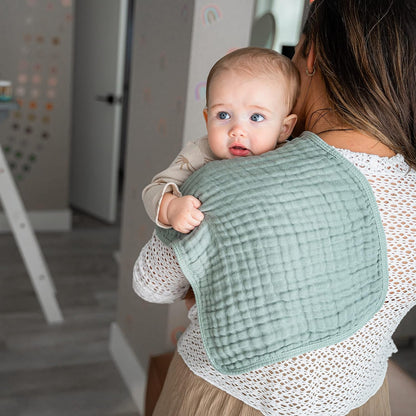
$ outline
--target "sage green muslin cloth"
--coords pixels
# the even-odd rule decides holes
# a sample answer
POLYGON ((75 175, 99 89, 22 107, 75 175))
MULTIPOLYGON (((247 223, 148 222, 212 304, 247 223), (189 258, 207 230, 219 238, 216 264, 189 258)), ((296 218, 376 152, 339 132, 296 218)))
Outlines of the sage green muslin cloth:
POLYGON ((307 132, 278 149, 259 156, 211 162, 193 174, 181 187, 182 194, 192 194, 200 200, 205 217, 201 225, 188 234, 180 234, 173 230, 157 229, 157 236, 175 251, 179 264, 195 293, 203 342, 212 365, 223 374, 239 374, 341 341, 365 325, 382 306, 387 291, 388 275, 386 242, 377 205, 369 183, 358 169, 314 134, 307 132))

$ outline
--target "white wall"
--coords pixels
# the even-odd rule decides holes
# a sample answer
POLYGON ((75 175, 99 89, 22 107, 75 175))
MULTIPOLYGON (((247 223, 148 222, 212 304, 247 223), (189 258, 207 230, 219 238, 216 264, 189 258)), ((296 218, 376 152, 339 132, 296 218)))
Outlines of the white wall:
POLYGON ((215 61, 232 49, 247 46, 249 42, 254 0, 218 0, 214 2, 203 0, 179 0, 173 1, 153 0, 149 1, 136 1, 133 42, 129 115, 121 245, 121 262, 118 297, 118 308, 116 325, 135 355, 142 368, 146 369, 149 356, 158 354, 174 348, 175 328, 186 323, 184 305, 171 306, 153 305, 140 300, 132 291, 132 268, 141 248, 150 237, 154 226, 147 217, 141 201, 141 191, 154 174, 166 167, 179 151, 184 141, 197 138, 206 133, 202 113, 205 102, 205 80, 210 68, 215 61))

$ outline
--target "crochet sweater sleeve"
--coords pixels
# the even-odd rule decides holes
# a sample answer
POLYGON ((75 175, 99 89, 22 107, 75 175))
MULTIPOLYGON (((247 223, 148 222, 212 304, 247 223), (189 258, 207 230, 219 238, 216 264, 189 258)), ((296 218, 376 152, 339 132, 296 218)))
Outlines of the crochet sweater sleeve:
POLYGON ((179 266, 172 249, 166 246, 154 235, 143 248, 134 266, 133 275, 133 288, 137 295, 147 301, 154 303, 171 303, 183 297, 187 292, 190 286, 179 266))

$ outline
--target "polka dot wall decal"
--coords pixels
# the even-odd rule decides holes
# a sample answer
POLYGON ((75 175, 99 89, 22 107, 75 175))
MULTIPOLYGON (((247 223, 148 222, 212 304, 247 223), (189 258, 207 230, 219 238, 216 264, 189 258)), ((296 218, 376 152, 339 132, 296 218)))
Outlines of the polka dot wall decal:
POLYGON ((15 89, 16 96, 21 97, 25 96, 26 90, 23 86, 20 86, 15 89))
POLYGON ((19 74, 17 78, 18 82, 22 84, 25 84, 27 81, 27 75, 25 74, 19 74))
MULTIPOLYGON (((59 130, 59 124, 55 118, 61 113, 60 103, 56 98, 61 98, 59 89, 64 84, 68 75, 66 70, 61 74, 62 59, 67 56, 67 41, 71 36, 73 14, 74 0, 7 0, 0 3, 2 10, 4 2, 6 11, 15 4, 21 3, 23 9, 20 21, 21 27, 16 33, 18 41, 15 50, 16 58, 14 62, 13 89, 16 101, 19 100, 20 109, 9 114, 9 123, 3 123, 8 130, 8 134, 3 135, 3 149, 6 143, 9 147, 9 157, 15 164, 14 176, 27 177, 32 176, 33 164, 42 158, 40 150, 46 149, 55 134, 55 128, 59 130), (46 22, 46 28, 41 25, 46 22), (33 153, 32 160, 28 158, 33 153)), ((3 28, 7 34, 7 27, 3 28)))
POLYGON ((33 163, 34 162, 36 161, 36 155, 33 153, 28 156, 29 161, 33 163))
POLYGON ((32 83, 35 84, 40 84, 41 80, 41 76, 38 74, 36 74, 32 76, 32 83))
POLYGON ((157 128, 159 133, 164 136, 167 132, 167 128, 166 121, 165 119, 161 118, 158 123, 157 128))
POLYGON ((54 87, 58 84, 58 81, 56 77, 50 77, 47 82, 49 86, 54 87))

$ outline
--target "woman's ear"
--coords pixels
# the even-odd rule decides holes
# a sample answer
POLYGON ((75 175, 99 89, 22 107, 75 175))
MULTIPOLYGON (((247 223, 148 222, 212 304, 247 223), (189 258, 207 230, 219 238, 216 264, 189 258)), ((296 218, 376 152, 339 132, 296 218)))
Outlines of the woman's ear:
POLYGON ((206 124, 208 123, 208 111, 206 106, 203 110, 203 113, 206 124))
POLYGON ((292 132, 296 124, 297 120, 297 115, 295 114, 289 114, 289 115, 285 117, 282 123, 281 130, 278 139, 278 143, 281 143, 288 139, 292 132))

